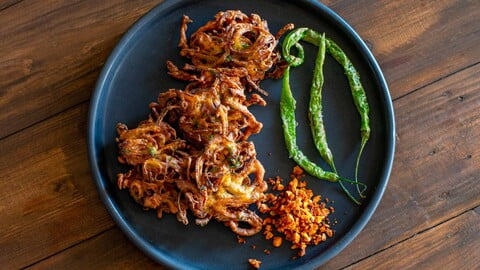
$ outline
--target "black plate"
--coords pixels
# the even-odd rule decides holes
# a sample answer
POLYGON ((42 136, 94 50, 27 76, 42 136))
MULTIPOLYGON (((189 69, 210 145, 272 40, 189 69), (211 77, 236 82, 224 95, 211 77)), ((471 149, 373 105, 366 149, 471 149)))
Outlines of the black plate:
MULTIPOLYGON (((269 1, 247 0, 237 1, 213 0, 209 1, 166 1, 155 8, 137 22, 121 40, 109 58, 101 74, 91 102, 88 137, 89 155, 92 171, 100 196, 116 223, 137 246, 153 259, 166 265, 177 268, 218 269, 248 269, 247 258, 256 258, 262 260, 262 269, 309 268, 318 266, 337 254, 352 241, 369 220, 379 202, 386 187, 393 159, 394 147, 394 122, 392 105, 386 83, 377 63, 365 44, 349 25, 331 10, 316 1, 269 1), (133 128, 149 114, 148 104, 156 99, 159 93, 170 88, 183 88, 186 84, 169 77, 166 72, 165 61, 172 60, 179 65, 185 61, 179 55, 178 42, 181 16, 185 14, 195 21, 189 25, 189 34, 212 18, 219 10, 238 9, 248 14, 256 13, 267 20, 272 34, 290 21, 298 27, 306 26, 324 32, 344 49, 360 72, 371 109, 370 113, 372 133, 361 162, 360 179, 369 184, 368 195, 362 206, 355 206, 342 192, 337 184, 309 177, 305 178, 314 192, 329 198, 337 211, 331 217, 340 221, 334 228, 336 232, 334 237, 317 246, 308 248, 305 256, 295 260, 290 259, 294 253, 286 242, 276 250, 259 234, 247 239, 247 244, 239 245, 234 234, 226 227, 214 220, 205 227, 195 226, 192 218, 188 227, 178 223, 173 215, 167 215, 161 220, 156 218, 154 211, 145 211, 130 198, 127 191, 119 191, 116 187, 116 174, 128 170, 116 162, 117 153, 115 123, 122 122, 133 128), (265 247, 273 250, 269 256, 262 252, 265 247), (258 247, 253 251, 250 244, 254 244, 258 247)), ((340 175, 353 179, 354 162, 359 146, 359 117, 353 104, 347 80, 338 64, 329 55, 325 62, 324 111, 328 140, 333 152, 340 175)), ((279 101, 281 80, 266 80, 260 85, 271 94, 266 98, 267 107, 251 107, 252 113, 265 125, 261 133, 251 137, 256 146, 258 157, 265 167, 267 177, 280 176, 287 179, 294 164, 288 157, 284 144, 279 115, 279 101)), ((298 143, 307 155, 323 167, 328 168, 314 149, 307 121, 306 109, 316 49, 312 46, 305 44, 306 62, 291 72, 291 82, 294 95, 297 100, 298 143)))

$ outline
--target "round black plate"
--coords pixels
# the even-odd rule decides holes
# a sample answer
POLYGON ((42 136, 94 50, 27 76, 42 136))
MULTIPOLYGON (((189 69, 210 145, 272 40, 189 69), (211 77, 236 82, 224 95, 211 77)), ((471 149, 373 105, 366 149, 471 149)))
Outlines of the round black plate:
MULTIPOLYGON (((234 1, 213 0, 209 1, 166 1, 155 8, 137 22, 121 40, 109 58, 101 74, 91 102, 88 136, 89 155, 92 171, 100 196, 116 223, 137 246, 156 261, 175 268, 216 269, 248 269, 247 258, 255 258, 263 261, 261 269, 312 268, 318 266, 339 253, 361 230, 370 218, 379 202, 386 187, 393 159, 394 147, 394 122, 392 105, 386 83, 377 63, 365 44, 347 23, 328 8, 315 1, 238 0, 234 1), (161 219, 157 219, 154 211, 143 211, 141 206, 135 203, 126 191, 119 191, 116 186, 116 174, 128 170, 116 162, 117 153, 115 125, 120 121, 133 128, 149 114, 148 104, 156 99, 159 93, 170 88, 182 89, 187 83, 174 80, 167 75, 165 64, 169 59, 180 65, 186 61, 179 56, 178 42, 181 17, 184 13, 195 21, 189 25, 188 35, 212 18, 219 10, 238 9, 248 14, 256 13, 268 21, 270 31, 274 33, 287 23, 293 23, 298 27, 306 26, 324 33, 338 43, 346 52, 360 72, 369 101, 372 133, 361 162, 360 179, 368 184, 368 194, 362 206, 356 206, 342 192, 337 184, 307 176, 308 185, 316 193, 329 198, 336 210, 331 219, 338 219, 334 237, 317 246, 308 248, 305 256, 295 260, 290 259, 295 254, 286 242, 277 250, 259 234, 247 239, 247 244, 239 245, 234 234, 226 227, 214 220, 205 227, 195 226, 192 218, 188 227, 178 223, 173 215, 167 215, 161 219), (273 252, 268 256, 261 251, 267 247, 273 252), (250 244, 254 244, 258 247, 253 251, 250 244)), ((325 62, 324 113, 328 138, 340 175, 353 179, 354 161, 360 144, 359 129, 359 117, 353 104, 347 80, 338 64, 329 55, 325 62)), ((267 177, 280 176, 287 180, 294 163, 288 157, 284 144, 279 114, 279 103, 281 80, 264 80, 260 86, 269 92, 267 107, 251 107, 252 113, 265 125, 261 133, 250 137, 256 146, 258 158, 265 167, 267 177)), ((306 114, 311 79, 316 51, 313 46, 305 44, 306 61, 302 66, 291 70, 291 82, 294 95, 297 100, 298 143, 305 153, 324 168, 328 168, 316 152, 313 146, 306 114)))

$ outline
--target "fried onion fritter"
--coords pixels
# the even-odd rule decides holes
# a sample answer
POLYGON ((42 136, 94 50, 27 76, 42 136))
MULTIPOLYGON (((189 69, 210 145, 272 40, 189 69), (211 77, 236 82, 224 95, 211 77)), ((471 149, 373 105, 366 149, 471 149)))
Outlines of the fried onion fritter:
POLYGON ((155 209, 159 218, 165 213, 175 214, 180 222, 188 225, 187 210, 192 212, 198 225, 206 225, 212 218, 223 223, 238 235, 249 236, 258 233, 262 228, 263 221, 256 213, 248 209, 251 204, 258 204, 265 199, 267 184, 264 179, 265 170, 256 156, 254 144, 246 140, 253 134, 259 133, 263 126, 247 108, 254 104, 265 106, 266 102, 258 93, 251 93, 252 89, 266 96, 267 92, 259 88, 259 82, 267 76, 275 77, 282 73, 283 69, 279 54, 276 49, 279 37, 293 25, 287 25, 274 37, 268 30, 267 22, 255 14, 248 16, 239 11, 228 10, 217 14, 214 19, 198 29, 188 40, 186 34, 189 18, 185 15, 182 20, 179 46, 181 55, 191 60, 192 64, 186 64, 181 69, 168 60, 167 67, 169 74, 176 79, 190 82, 184 90, 172 89, 160 94, 156 102, 150 103, 151 113, 148 120, 143 121, 134 130, 121 123, 117 125, 119 153, 118 161, 131 167, 128 172, 118 174, 117 184, 120 189, 127 189, 134 200, 146 209, 155 209))

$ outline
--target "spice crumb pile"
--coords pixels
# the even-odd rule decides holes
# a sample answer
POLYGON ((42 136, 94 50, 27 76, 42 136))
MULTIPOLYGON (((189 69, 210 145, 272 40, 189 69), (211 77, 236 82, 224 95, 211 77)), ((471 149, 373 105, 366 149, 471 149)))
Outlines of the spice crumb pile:
MULTIPOLYGON (((328 215, 334 212, 334 208, 326 206, 325 202, 321 202, 322 199, 320 195, 314 195, 312 190, 307 188, 307 182, 298 180, 304 176, 303 171, 299 166, 295 166, 290 176, 291 180, 286 186, 282 184, 282 179, 278 177, 268 180, 271 187, 278 194, 268 193, 265 202, 258 207, 260 212, 267 215, 263 222, 264 228, 263 234, 267 240, 271 240, 274 247, 280 247, 285 240, 292 242, 290 248, 299 250, 297 254, 300 257, 305 255, 307 246, 312 245, 317 245, 322 242, 333 236, 334 232, 329 225, 328 215)), ((260 268, 261 261, 254 259, 247 260, 251 266, 256 269, 260 268)), ((270 250, 264 249, 265 254, 270 254, 270 250)), ((238 239, 238 243, 244 243, 243 239, 238 239)), ((252 244, 253 249, 257 248, 252 244)), ((324 201, 328 202, 327 197, 324 201)))
POLYGON ((333 207, 327 208, 325 203, 321 202, 321 195, 314 196, 313 191, 308 189, 305 181, 298 181, 303 175, 303 170, 296 165, 291 176, 292 179, 285 188, 282 181, 279 177, 269 180, 272 185, 272 189, 276 191, 280 191, 279 195, 268 194, 266 204, 261 205, 260 212, 269 214, 264 220, 264 235, 267 240, 272 239, 272 243, 274 247, 281 247, 283 239, 292 242, 291 249, 298 249, 298 256, 304 256, 307 245, 317 245, 322 242, 333 236, 333 232, 329 224, 328 215, 334 211, 333 207), (280 236, 273 235, 275 231, 282 235, 280 236))

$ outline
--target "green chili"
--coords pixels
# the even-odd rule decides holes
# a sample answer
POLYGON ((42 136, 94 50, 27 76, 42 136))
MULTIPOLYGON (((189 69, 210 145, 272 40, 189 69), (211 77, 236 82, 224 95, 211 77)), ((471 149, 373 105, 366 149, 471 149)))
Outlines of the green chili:
POLYGON ((151 146, 150 145, 147 149, 150 155, 153 157, 155 156, 157 152, 156 148, 155 148, 151 146))
POLYGON ((290 32, 285 38, 283 43, 282 44, 282 52, 284 59, 288 62, 289 66, 297 67, 297 66, 301 65, 304 61, 304 52, 303 48, 298 42, 304 37, 306 29, 307 31, 308 29, 306 28, 299 28, 290 32), (291 49, 294 45, 298 52, 298 56, 294 56, 289 53, 291 49))
POLYGON ((231 158, 228 160, 230 164, 230 168, 237 169, 240 167, 241 167, 242 163, 239 159, 235 158, 231 158))
MULTIPOLYGON (((332 172, 325 171, 314 163, 309 160, 298 147, 296 143, 296 134, 295 105, 296 102, 292 94, 289 82, 289 78, 290 66, 288 66, 284 73, 283 80, 280 103, 280 111, 284 131, 284 135, 287 148, 290 157, 308 173, 318 178, 334 182, 339 182, 343 181, 356 184, 356 182, 343 178, 332 172)), ((348 197, 352 199, 355 203, 360 204, 349 192, 348 190, 344 189, 348 197)), ((294 46, 300 51, 301 44, 299 44, 294 46)))
MULTIPOLYGON (((337 44, 330 40, 328 42, 329 53, 343 66, 344 70, 349 82, 353 99, 361 118, 361 125, 360 129, 361 133, 361 144, 359 152, 357 156, 355 170, 355 179, 358 180, 358 169, 361 156, 364 148, 366 144, 369 139, 371 130, 370 128, 369 111, 369 107, 365 91, 360 81, 360 75, 346 55, 337 44)), ((363 195, 363 191, 360 191, 357 184, 357 189, 361 197, 366 197, 363 195)))
MULTIPOLYGON (((338 173, 335 166, 333 155, 328 145, 325 128, 323 120, 322 105, 322 89, 324 80, 323 71, 323 66, 325 58, 326 44, 325 34, 323 34, 318 45, 318 51, 316 59, 310 94, 309 109, 309 117, 311 130, 315 145, 320 155, 332 169, 334 173, 338 173)), ((349 194, 348 190, 341 181, 339 183, 342 189, 345 193, 349 194)), ((354 198, 350 198, 354 201, 359 204, 354 198)), ((354 180, 358 182, 358 179, 354 180)))
MULTIPOLYGON (((282 50, 285 60, 292 66, 298 66, 302 64, 304 60, 304 52, 303 47, 297 42, 304 40, 318 46, 318 54, 315 63, 314 77, 312 82, 311 95, 309 106, 309 117, 311 124, 312 133, 316 147, 322 157, 329 165, 333 169, 334 174, 338 176, 334 163, 332 154, 328 146, 322 115, 322 100, 321 91, 323 84, 323 65, 326 50, 342 65, 348 78, 353 98, 362 120, 361 136, 362 138, 361 148, 357 158, 355 172, 355 183, 360 196, 364 197, 363 193, 366 188, 365 184, 358 182, 358 167, 361 154, 370 134, 368 114, 368 105, 365 93, 361 84, 359 76, 352 63, 337 44, 312 30, 307 28, 298 28, 287 35, 282 46, 282 50), (298 52, 297 58, 290 54, 290 50, 294 45, 298 52), (363 185, 364 189, 360 192, 359 185, 363 185)), ((346 194, 355 202, 359 204, 357 200, 353 198, 342 182, 337 180, 346 194)), ((284 82, 284 89, 290 88, 288 82, 284 82)), ((317 166, 310 162, 309 166, 313 168, 317 166)), ((315 176, 315 173, 312 174, 308 169, 303 166, 306 171, 315 176)), ((289 77, 289 67, 286 76, 289 77)), ((293 99, 293 112, 295 106, 293 99)), ((289 152, 294 149, 289 148, 289 152)), ((289 91, 292 99, 291 90, 289 91)), ((284 127, 286 126, 284 120, 284 127)), ((299 162, 293 157, 295 161, 299 162)))
MULTIPOLYGON (((324 35, 322 36, 317 44, 319 48, 316 60, 310 95, 309 110, 308 117, 309 115, 310 124, 315 146, 322 157, 333 170, 336 174, 337 172, 334 163, 332 153, 328 146, 323 120, 322 111, 322 88, 324 79, 323 76, 323 65, 325 57, 326 44, 324 35)), ((285 60, 292 66, 297 66, 303 63, 304 59, 303 47, 298 42, 311 30, 307 28, 298 28, 287 35, 283 44, 282 50, 285 60), (296 47, 299 52, 298 58, 290 54, 290 50, 295 44, 299 44, 296 47)))
MULTIPOLYGON (((356 159, 355 174, 355 181, 358 181, 358 170, 359 164, 363 150, 371 134, 369 115, 369 107, 365 91, 361 83, 359 74, 350 60, 342 49, 333 41, 327 38, 325 41, 326 43, 326 48, 328 52, 343 68, 348 80, 354 102, 361 119, 361 125, 360 129, 361 137, 361 143, 359 152, 356 159)), ((305 31, 302 40, 318 46, 321 42, 322 36, 318 33, 312 30, 308 31, 305 31)), ((366 197, 362 194, 365 190, 364 188, 361 192, 357 184, 357 190, 362 198, 366 197)))
POLYGON ((335 173, 337 173, 334 163, 332 153, 328 146, 322 112, 322 89, 324 80, 323 73, 323 67, 325 56, 325 49, 326 45, 324 35, 323 35, 320 42, 317 56, 315 61, 315 65, 310 94, 309 108, 308 117, 309 115, 310 124, 315 146, 323 159, 325 160, 335 173))

